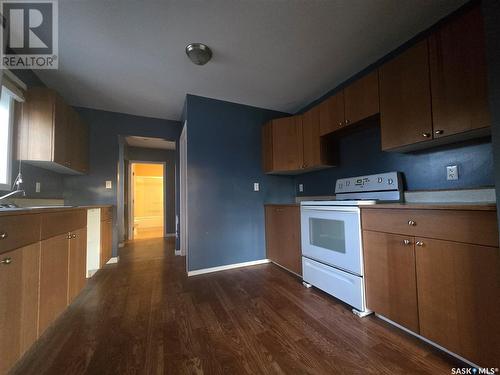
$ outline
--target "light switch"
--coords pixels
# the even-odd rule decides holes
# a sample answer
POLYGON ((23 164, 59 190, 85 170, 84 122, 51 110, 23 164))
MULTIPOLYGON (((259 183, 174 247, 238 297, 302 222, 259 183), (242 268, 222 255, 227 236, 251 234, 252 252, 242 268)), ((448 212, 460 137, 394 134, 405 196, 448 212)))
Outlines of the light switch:
POLYGON ((304 190, 304 185, 303 184, 299 184, 298 187, 299 192, 303 192, 304 190))
POLYGON ((108 189, 112 189, 112 181, 109 180, 105 182, 105 188, 108 189))
POLYGON ((41 189, 41 184, 40 182, 36 182, 35 187, 35 191, 36 193, 40 193, 41 189))
POLYGON ((452 165, 454 166, 448 166, 446 167, 447 173, 447 180, 458 180, 459 178, 458 166, 456 165, 452 165))
POLYGON ((260 184, 258 183, 254 183, 254 188, 253 186, 254 192, 258 192, 260 189, 260 184))

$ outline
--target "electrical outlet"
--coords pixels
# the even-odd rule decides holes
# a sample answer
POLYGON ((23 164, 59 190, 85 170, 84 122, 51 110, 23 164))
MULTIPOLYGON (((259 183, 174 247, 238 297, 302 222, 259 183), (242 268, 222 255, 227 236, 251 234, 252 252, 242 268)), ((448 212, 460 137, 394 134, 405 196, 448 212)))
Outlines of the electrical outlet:
POLYGON ((304 192, 304 185, 303 184, 299 184, 298 187, 299 192, 304 192))
POLYGON ((108 189, 112 189, 112 181, 109 180, 105 182, 105 188, 108 189))
POLYGON ((453 166, 448 166, 446 167, 447 175, 447 180, 458 180, 459 178, 458 166, 456 165, 451 165, 453 166))
POLYGON ((35 191, 36 193, 40 193, 41 189, 41 184, 40 182, 36 182, 35 187, 35 191))
POLYGON ((256 192, 260 191, 260 184, 258 183, 254 183, 254 187, 253 188, 254 192, 256 192))

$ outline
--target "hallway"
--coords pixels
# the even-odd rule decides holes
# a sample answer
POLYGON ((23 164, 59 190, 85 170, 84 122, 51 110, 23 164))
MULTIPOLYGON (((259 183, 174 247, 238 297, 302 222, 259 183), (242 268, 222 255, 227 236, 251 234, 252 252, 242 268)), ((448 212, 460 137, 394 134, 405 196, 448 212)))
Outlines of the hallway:
POLYGON ((26 375, 98 374, 267 374, 400 374, 404 373, 435 374, 450 374, 450 368, 461 365, 425 344, 373 317, 359 319, 344 305, 317 290, 304 288, 299 280, 272 264, 268 264, 187 278, 185 272, 184 258, 173 256, 174 239, 138 240, 122 249, 119 263, 107 265, 92 278, 78 298, 22 359, 12 373, 26 375))

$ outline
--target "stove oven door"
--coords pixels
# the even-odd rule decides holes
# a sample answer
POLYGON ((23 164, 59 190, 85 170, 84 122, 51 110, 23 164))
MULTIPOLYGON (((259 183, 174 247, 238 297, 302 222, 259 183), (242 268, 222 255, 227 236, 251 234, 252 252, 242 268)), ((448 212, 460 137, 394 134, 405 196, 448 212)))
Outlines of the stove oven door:
POLYGON ((357 275, 363 276, 361 248, 361 235, 360 212, 359 207, 323 206, 301 206, 301 231, 302 253, 303 256, 357 275))

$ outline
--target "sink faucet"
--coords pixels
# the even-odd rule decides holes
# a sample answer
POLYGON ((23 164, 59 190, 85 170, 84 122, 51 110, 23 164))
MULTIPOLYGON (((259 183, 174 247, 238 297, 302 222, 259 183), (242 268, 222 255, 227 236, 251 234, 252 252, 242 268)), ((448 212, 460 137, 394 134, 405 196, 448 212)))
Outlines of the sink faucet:
POLYGON ((14 195, 18 194, 22 194, 22 196, 25 196, 26 194, 24 190, 16 190, 2 196, 0 196, 0 200, 2 200, 14 195))
POLYGON ((19 173, 15 180, 14 184, 13 184, 12 188, 16 187, 16 189, 6 195, 0 196, 0 200, 10 197, 17 194, 22 194, 22 196, 26 196, 26 192, 21 188, 23 181, 21 171, 19 171, 19 173))

